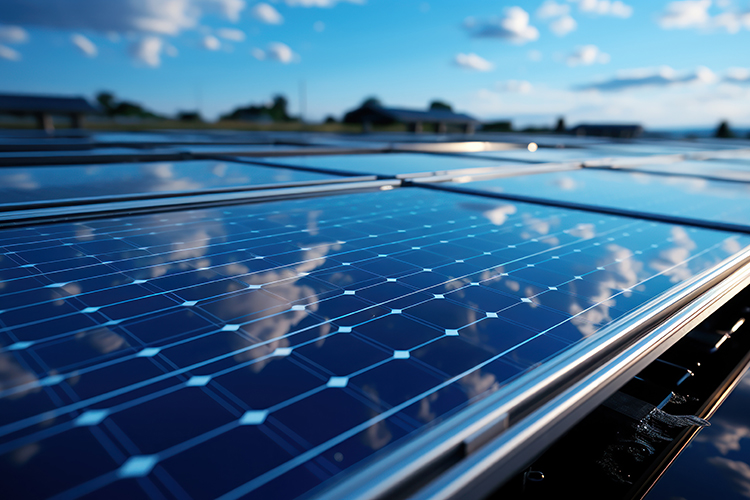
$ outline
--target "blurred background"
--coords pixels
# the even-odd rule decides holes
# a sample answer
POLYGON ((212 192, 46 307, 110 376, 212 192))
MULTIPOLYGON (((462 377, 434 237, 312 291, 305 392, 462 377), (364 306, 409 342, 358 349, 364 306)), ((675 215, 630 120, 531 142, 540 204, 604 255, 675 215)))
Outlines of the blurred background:
MULTIPOLYGON (((354 131, 369 127, 398 131, 412 126, 400 116, 367 121, 352 111, 367 109, 452 111, 468 116, 486 130, 559 131, 582 123, 638 125, 651 132, 680 136, 747 136, 750 128, 750 2, 743 0, 551 0, 519 2, 480 0, 449 1, 351 0, 5 0, 0 3, 0 95, 0 128, 36 127, 40 119, 19 103, 17 95, 83 97, 93 108, 85 112, 86 126, 97 129, 209 128, 354 131)), ((55 116, 55 127, 68 123, 55 116)))

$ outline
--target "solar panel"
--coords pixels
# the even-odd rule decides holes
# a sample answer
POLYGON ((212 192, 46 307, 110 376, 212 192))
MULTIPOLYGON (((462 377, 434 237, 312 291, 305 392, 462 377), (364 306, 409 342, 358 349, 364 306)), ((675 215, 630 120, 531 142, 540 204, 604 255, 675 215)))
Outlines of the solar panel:
POLYGON ((686 217, 712 224, 727 223, 750 227, 750 184, 684 177, 655 175, 644 172, 632 172, 588 169, 557 173, 546 173, 528 176, 491 179, 450 185, 477 192, 496 193, 523 196, 566 203, 584 204, 594 209, 598 207, 664 216, 686 217))
POLYGON ((491 151, 476 153, 468 153, 465 155, 484 158, 511 161, 538 162, 567 162, 576 160, 580 161, 597 158, 601 158, 615 156, 645 156, 647 153, 621 151, 617 150, 610 151, 605 147, 596 149, 592 148, 540 148, 533 151, 526 149, 509 150, 499 151, 491 151))
POLYGON ((326 174, 281 168, 275 168, 225 161, 197 160, 195 161, 127 163, 108 164, 25 167, 8 167, 0 169, 0 205, 27 202, 36 202, 79 198, 142 195, 146 193, 191 193, 199 191, 234 188, 243 188, 331 181, 339 177, 334 174, 326 174))
POLYGON ((392 153, 390 154, 369 154, 318 156, 299 156, 258 158, 255 160, 270 164, 285 166, 297 166, 321 169, 335 173, 340 172, 386 176, 408 177, 431 174, 437 172, 455 171, 465 169, 471 169, 491 171, 492 167, 500 167, 505 165, 501 162, 492 162, 482 158, 474 158, 461 156, 412 153, 392 153))
POLYGON ((184 155, 176 149, 164 148, 144 149, 119 147, 59 151, 49 150, 11 151, 0 151, 0 166, 44 165, 65 164, 119 162, 148 161, 169 161, 182 159, 184 155))
POLYGON ((4 375, 0 393, 0 463, 5 491, 73 499, 87 494, 168 497, 276 498, 298 496, 479 400, 674 286, 702 272, 750 244, 746 235, 416 188, 7 229, 0 232, 0 343, 4 375))
POLYGON ((688 160, 674 163, 669 163, 634 165, 628 167, 633 169, 646 172, 673 175, 688 175, 708 177, 746 182, 750 182, 750 162, 737 160, 731 161, 732 160, 710 161, 711 160, 699 161, 688 160))

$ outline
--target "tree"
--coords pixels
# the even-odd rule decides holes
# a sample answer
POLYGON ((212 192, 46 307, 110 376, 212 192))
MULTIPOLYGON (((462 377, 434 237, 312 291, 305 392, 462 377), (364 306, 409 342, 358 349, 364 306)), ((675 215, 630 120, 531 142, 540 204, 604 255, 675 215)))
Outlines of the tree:
POLYGON ((288 100, 282 95, 276 95, 273 100, 273 102, 269 110, 269 114, 274 122, 282 122, 291 121, 287 111, 288 100))
POLYGON ((716 131, 715 137, 720 138, 731 138, 735 137, 734 133, 731 130, 727 121, 722 121, 716 131))
POLYGON ((364 100, 361 106, 362 107, 382 107, 381 101, 376 97, 374 96, 370 96, 364 100))
POLYGON ((198 111, 181 111, 177 113, 177 120, 181 121, 192 122, 203 122, 202 117, 198 111))
POLYGON ((439 111, 453 111, 451 105, 443 101, 438 100, 434 100, 429 104, 429 109, 432 111, 438 110, 439 111))
POLYGON ((115 97, 113 93, 108 92, 104 91, 97 94, 96 99, 97 101, 108 116, 113 116, 114 109, 115 105, 115 97))
POLYGON ((559 117, 555 129, 556 134, 557 133, 565 133, 566 131, 566 126, 565 122, 564 117, 559 117))
POLYGON ((325 118, 324 123, 329 124, 337 123, 337 122, 336 118, 332 115, 329 115, 325 118))
POLYGON ((148 118, 151 119, 162 119, 163 117, 144 108, 139 104, 126 101, 118 101, 112 92, 103 91, 97 94, 96 99, 106 114, 110 117, 148 118))

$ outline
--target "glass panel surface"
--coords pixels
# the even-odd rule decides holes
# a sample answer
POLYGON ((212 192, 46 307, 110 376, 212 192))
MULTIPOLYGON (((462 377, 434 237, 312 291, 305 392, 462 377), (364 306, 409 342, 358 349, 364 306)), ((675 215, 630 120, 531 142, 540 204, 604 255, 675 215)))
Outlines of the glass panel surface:
POLYGON ((602 149, 572 148, 540 148, 533 152, 526 149, 481 152, 479 153, 467 153, 467 156, 471 156, 501 159, 511 161, 540 162, 561 162, 580 161, 617 156, 640 156, 649 154, 650 153, 627 152, 630 150, 616 151, 610 151, 604 146, 602 149))
POLYGON ((415 188, 378 192, 0 230, 0 381, 0 469, 6 494, 21 491, 30 497, 147 496, 206 498, 294 498, 466 407, 677 284, 709 268, 750 243, 748 236, 415 188))
POLYGON ((35 167, 8 167, 0 169, 0 204, 45 201, 64 199, 149 193, 188 192, 218 188, 243 187, 335 179, 336 174, 326 174, 221 161, 201 160, 199 161, 123 163, 94 165, 35 167))
POLYGON ((750 182, 750 163, 746 160, 725 160, 717 161, 708 160, 704 161, 683 161, 675 163, 631 166, 633 169, 650 172, 677 174, 702 175, 746 182, 750 182))
POLYGON ((86 149, 84 150, 74 150, 52 151, 48 150, 32 151, 8 151, 0 152, 0 159, 7 161, 17 158, 37 158, 80 157, 101 157, 106 158, 110 157, 131 156, 178 154, 178 151, 174 149, 148 149, 111 147, 113 148, 86 149))
POLYGON ((390 153, 382 154, 330 155, 331 156, 313 155, 309 156, 256 158, 256 160, 274 164, 309 167, 344 172, 390 176, 448 171, 474 168, 499 167, 506 166, 506 163, 494 162, 485 158, 477 158, 449 155, 410 153, 390 153))
POLYGON ((564 202, 582 203, 609 208, 652 213, 656 215, 688 217, 710 222, 726 222, 750 226, 750 184, 718 181, 684 177, 674 177, 637 172, 584 169, 568 172, 539 174, 530 176, 502 178, 464 183, 457 186, 474 190, 528 196, 564 202))

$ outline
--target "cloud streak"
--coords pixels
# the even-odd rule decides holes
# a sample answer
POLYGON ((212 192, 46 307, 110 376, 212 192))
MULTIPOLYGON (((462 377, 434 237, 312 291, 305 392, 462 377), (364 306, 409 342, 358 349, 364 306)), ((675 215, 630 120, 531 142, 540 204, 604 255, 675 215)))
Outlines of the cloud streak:
POLYGON ((539 32, 537 28, 529 24, 529 14, 520 7, 514 6, 506 9, 503 17, 490 19, 485 21, 478 21, 471 17, 466 19, 463 26, 468 30, 471 36, 478 38, 496 38, 506 40, 512 43, 521 45, 539 39, 539 32))
POLYGON ((340 3, 361 4, 359 5, 365 4, 365 0, 285 0, 285 2, 288 6, 297 7, 311 7, 330 8, 340 3))
POLYGON ((29 40, 29 36, 26 30, 19 26, 0 26, 0 43, 15 44, 25 43, 29 40))
POLYGON ((602 51, 595 45, 584 45, 586 46, 577 47, 566 59, 567 65, 573 67, 582 65, 605 64, 610 61, 610 56, 602 51))
POLYGON ((266 51, 257 47, 250 50, 252 56, 261 61, 266 60, 270 60, 286 64, 294 63, 300 61, 300 56, 294 52, 288 45, 280 42, 273 42, 268 44, 266 51))
POLYGON ((241 12, 245 7, 245 0, 164 0, 140 1, 118 0, 4 0, 0 4, 0 19, 7 23, 28 26, 38 26, 63 30, 90 31, 105 33, 113 32, 122 34, 135 33, 158 35, 177 35, 183 30, 195 28, 204 15, 216 14, 231 21, 237 21, 241 12))
POLYGON ((146 36, 133 43, 130 48, 130 55, 137 61, 149 67, 155 68, 161 66, 161 54, 164 49, 164 43, 161 38, 154 36, 146 36))
POLYGON ((491 71, 495 67, 492 63, 474 53, 467 54, 459 53, 454 57, 454 64, 460 67, 471 70, 483 72, 491 71))
POLYGON ((568 0, 578 5, 578 10, 591 15, 616 17, 623 18, 630 18, 633 12, 632 7, 619 0, 612 1, 610 0, 568 0))
POLYGON ((715 74, 707 68, 700 67, 693 71, 679 73, 669 67, 665 66, 657 69, 636 70, 622 73, 614 78, 600 82, 579 86, 576 90, 593 90, 605 92, 615 92, 643 88, 657 88, 672 87, 681 85, 714 83, 717 79, 715 74))
POLYGON ((96 57, 98 53, 98 49, 94 43, 86 37, 80 34, 73 34, 71 37, 71 42, 81 53, 87 57, 92 58, 96 57))
POLYGON ((255 19, 266 24, 275 25, 282 24, 284 20, 281 14, 272 6, 266 3, 258 3, 252 8, 251 13, 255 19))
POLYGON ((0 59, 16 62, 22 60, 21 54, 17 51, 11 48, 4 45, 0 45, 0 59))

